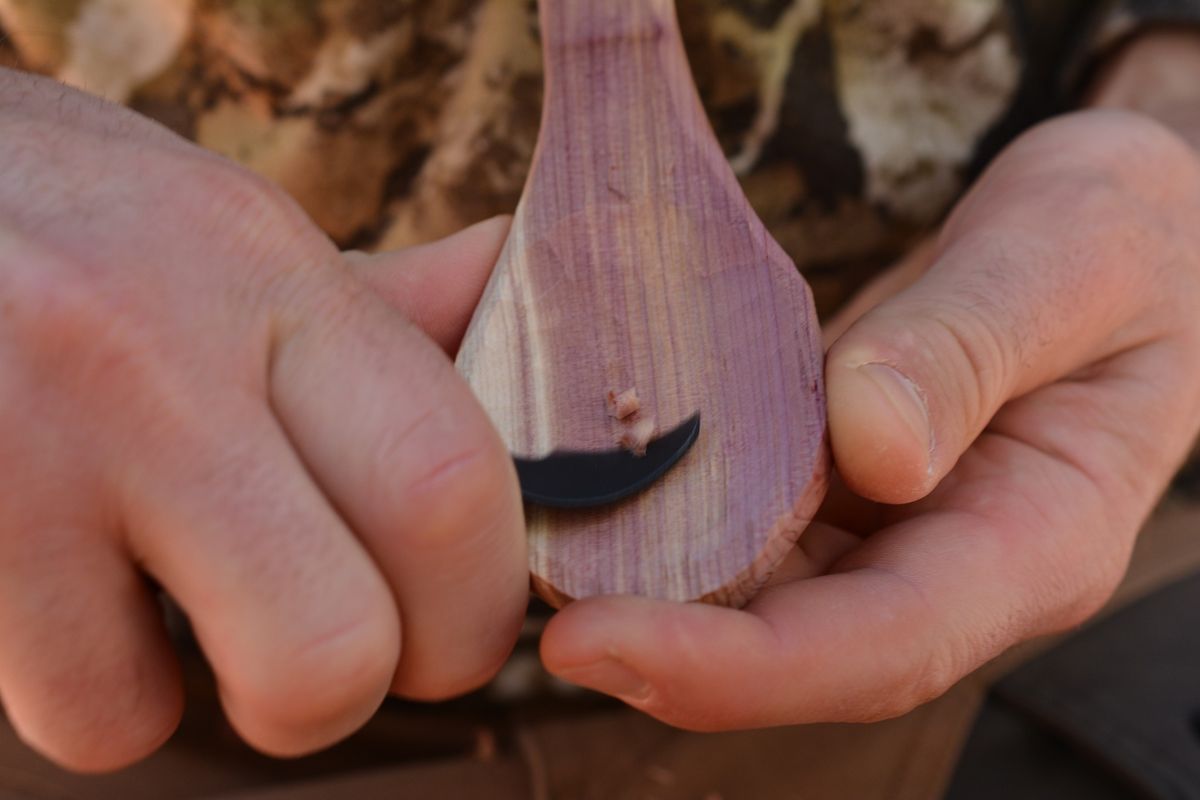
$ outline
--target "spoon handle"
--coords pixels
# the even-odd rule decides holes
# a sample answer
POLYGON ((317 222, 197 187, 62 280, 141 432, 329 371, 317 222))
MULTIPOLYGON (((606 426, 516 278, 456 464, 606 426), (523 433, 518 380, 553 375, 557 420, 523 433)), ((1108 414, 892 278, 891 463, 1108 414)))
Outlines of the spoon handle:
POLYGON ((554 218, 637 197, 673 197, 682 206, 713 197, 712 187, 705 181, 690 180, 693 175, 719 175, 729 188, 728 197, 741 201, 743 195, 720 149, 696 91, 671 0, 545 0, 541 14, 546 79, 545 105, 535 169, 556 201, 539 208, 554 218))

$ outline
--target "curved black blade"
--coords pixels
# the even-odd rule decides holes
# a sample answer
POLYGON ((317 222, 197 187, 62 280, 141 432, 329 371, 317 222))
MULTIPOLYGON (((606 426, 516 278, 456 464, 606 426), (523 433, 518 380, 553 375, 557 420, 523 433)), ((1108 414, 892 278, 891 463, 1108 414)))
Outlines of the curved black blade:
POLYGON ((557 451, 541 459, 514 458, 522 493, 526 502, 554 508, 589 508, 613 503, 646 489, 679 461, 697 439, 700 428, 700 417, 697 413, 670 432, 650 442, 644 455, 638 456, 624 449, 596 452, 557 451))

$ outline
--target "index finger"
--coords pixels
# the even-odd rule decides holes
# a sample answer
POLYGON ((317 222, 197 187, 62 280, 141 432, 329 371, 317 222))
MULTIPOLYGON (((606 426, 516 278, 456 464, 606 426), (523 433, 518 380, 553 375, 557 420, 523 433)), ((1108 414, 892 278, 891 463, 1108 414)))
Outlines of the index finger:
POLYGON ((388 580, 401 612, 402 646, 394 690, 407 696, 435 700, 474 689, 493 675, 514 644, 529 595, 522 506, 511 458, 483 410, 438 345, 366 287, 335 270, 311 276, 314 283, 289 312, 297 319, 281 337, 271 367, 271 405, 308 467, 345 517, 388 580))
POLYGON ((947 690, 955 681, 1017 641, 1079 624, 1107 599, 1124 569, 1137 527, 1186 444, 1144 451, 1142 433, 1124 438, 1098 426, 1098 415, 1145 416, 1152 436, 1181 426, 1187 403, 1154 390, 1155 359, 1131 354, 1087 386, 1051 387, 1013 404, 967 454, 942 486, 923 502, 898 510, 898 519, 837 561, 829 574, 768 587, 743 611, 625 597, 596 598, 571 604, 549 623, 542 641, 543 661, 559 677, 614 695, 672 724, 703 730, 799 723, 869 721, 899 715, 947 690), (1105 465, 1124 464, 1135 485, 1105 465))

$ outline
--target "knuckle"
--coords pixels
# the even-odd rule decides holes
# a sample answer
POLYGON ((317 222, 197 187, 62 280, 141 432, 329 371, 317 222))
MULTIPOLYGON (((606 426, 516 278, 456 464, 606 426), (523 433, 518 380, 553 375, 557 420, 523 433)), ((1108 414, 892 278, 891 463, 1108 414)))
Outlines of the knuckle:
POLYGON ((234 250, 239 261, 253 265, 278 264, 290 269, 336 255, 336 250, 328 239, 320 235, 291 196, 276 183, 233 162, 203 154, 171 158, 171 173, 173 181, 190 189, 175 198, 193 221, 193 233, 224 248, 234 250))
POLYGON ((154 718, 122 718, 85 732, 70 732, 64 735, 52 735, 48 738, 25 738, 29 745, 60 766, 73 772, 89 774, 102 774, 122 769, 138 762, 155 752, 177 726, 180 712, 168 716, 164 714, 154 718))
POLYGON ((859 714, 854 715, 850 721, 861 722, 876 722, 903 716, 944 694, 967 671, 942 653, 934 653, 913 668, 901 671, 891 680, 884 682, 883 691, 875 695, 875 700, 861 708, 859 714))
POLYGON ((1062 117, 1036 128, 1028 134, 1024 145, 1032 148, 1049 147, 1055 151, 1056 159, 1037 163, 1055 165, 1056 176, 1091 176, 1100 183, 1118 187, 1127 192, 1144 193, 1148 190, 1160 195, 1164 187, 1179 186, 1181 180, 1193 180, 1197 172, 1196 159, 1189 146, 1166 126, 1145 115, 1120 110, 1106 109, 1080 112, 1062 117), (1062 147, 1063 142, 1070 140, 1071 148, 1062 147))
POLYGON ((953 300, 928 311, 933 341, 926 351, 944 366, 941 370, 933 369, 948 383, 943 388, 954 396, 955 405, 970 423, 978 423, 989 418, 1015 376, 1017 365, 1021 363, 1026 345, 1020 332, 1007 327, 1002 330, 1000 321, 1010 316, 1011 309, 1004 308, 1005 300, 985 287, 965 287, 953 300))
POLYGON ((85 396, 96 406, 110 400, 126 405, 151 384, 163 380, 165 366, 173 361, 167 354, 176 343, 152 294, 153 290, 98 264, 34 249, 22 254, 17 263, 0 264, 0 333, 13 364, 21 364, 37 380, 29 385, 49 389, 70 391, 73 400, 85 396))
POLYGON ((968 197, 946 226, 943 239, 973 238, 972 247, 963 254, 977 261, 981 253, 989 260, 999 257, 1009 277, 1036 269, 1031 278, 1044 278, 1047 265, 1054 265, 1055 288, 1075 292, 1083 280, 1100 281, 1103 286, 1124 286, 1130 272, 1118 254, 1144 260, 1144 253, 1165 233, 1168 222, 1162 208, 1194 206, 1200 186, 1200 161, 1184 142, 1161 124, 1140 115, 1114 111, 1087 111, 1055 119, 1028 132, 997 160, 993 179, 980 184, 988 189, 968 197), (998 236, 1005 229, 1020 230, 1022 237, 998 236))
POLYGON ((1017 311, 1009 307, 1014 301, 984 285, 986 277, 975 280, 969 276, 960 281, 953 292, 941 292, 934 298, 915 298, 898 311, 906 321, 906 326, 892 325, 873 347, 877 359, 893 364, 917 384, 928 402, 930 412, 940 429, 970 436, 990 418, 1015 379, 1027 345, 1021 338, 1026 335, 1035 336, 1035 332, 1014 330, 1002 321, 1017 311))
POLYGON ((137 306, 137 302, 90 265, 59 262, 20 268, 20 274, 9 273, 6 288, 13 290, 4 304, 3 323, 18 351, 41 371, 52 370, 60 376, 85 379, 110 374, 113 369, 127 370, 143 363, 139 356, 154 348, 161 338, 137 306))
POLYGON ((486 654, 474 660, 468 660, 453 664, 441 664, 439 669, 399 675, 392 687, 393 692, 403 697, 424 702, 439 702, 457 698, 486 685, 500 673, 508 659, 511 647, 506 647, 498 654, 486 654))
POLYGON ((275 185, 251 171, 235 163, 203 156, 194 156, 181 160, 176 166, 176 180, 190 187, 195 196, 213 212, 228 216, 230 221, 245 220, 254 223, 260 218, 282 215, 285 207, 284 193, 275 185))
POLYGON ((395 695, 427 702, 451 699, 485 686, 504 670, 520 633, 527 601, 527 589, 501 595, 485 592, 473 601, 471 613, 437 620, 439 631, 433 632, 429 623, 414 618, 406 648, 391 688, 395 695))
POLYGON ((1058 630, 1068 630, 1076 628, 1085 623, 1099 612, 1107 602, 1115 588, 1115 586, 1109 588, 1091 588, 1083 593, 1077 600, 1066 608, 1060 616, 1054 628, 1058 630))
POLYGON ((395 464, 406 464, 402 479, 400 505, 411 522, 406 533, 408 545, 417 549, 439 549, 452 542, 461 542, 464 536, 505 514, 512 490, 512 468, 506 452, 495 434, 469 411, 449 403, 430 410, 418 418, 409 429, 384 444, 384 451, 375 460, 376 482, 383 486, 396 486, 395 464))
POLYGON ((361 626, 355 625, 350 630, 308 644, 299 650, 289 662, 302 666, 310 673, 303 682, 305 690, 315 685, 325 692, 325 701, 333 712, 351 706, 360 698, 377 696, 388 684, 396 665, 396 650, 380 644, 396 637, 392 630, 382 631, 373 625, 361 626))
POLYGON ((140 683, 126 675, 105 674, 92 671, 84 681, 77 669, 44 678, 42 695, 47 702, 33 715, 14 714, 13 723, 22 739, 54 762, 72 771, 87 773, 109 772, 135 763, 157 750, 177 726, 182 713, 182 695, 155 693, 151 697, 136 688, 140 683))
MULTIPOLYGON (((261 723, 255 727, 271 731, 319 731, 334 727, 347 717, 364 718, 382 700, 396 667, 398 648, 398 626, 386 615, 364 615, 341 628, 313 637, 289 647, 280 647, 271 657, 263 658, 241 674, 225 677, 225 688, 240 708, 248 709, 261 723)), ((258 739, 255 743, 272 749, 273 736, 252 734, 247 738, 258 739)))
POLYGON ((904 716, 914 710, 923 702, 906 688, 902 688, 900 694, 892 695, 879 699, 873 704, 866 706, 857 713, 849 715, 845 721, 856 723, 876 723, 904 716))
POLYGON ((24 354, 36 363, 47 365, 56 363, 47 359, 55 353, 59 356, 59 367, 67 365, 81 345, 95 342, 95 336, 106 328, 93 305, 79 302, 80 298, 61 292, 57 286, 46 286, 44 281, 35 293, 27 294, 9 304, 10 311, 6 320, 19 354, 24 354))
POLYGON ((1194 179, 1197 170, 1194 154, 1190 147, 1164 125, 1145 115, 1132 113, 1106 112, 1106 135, 1089 139, 1090 147, 1084 152, 1111 175, 1117 176, 1117 183, 1130 188, 1153 186, 1158 192, 1164 187, 1178 186, 1181 178, 1194 179))
POLYGON ((1108 602, 1112 597, 1124 576, 1125 568, 1125 559, 1110 558, 1097 565, 1086 580, 1081 580, 1071 595, 1071 599, 1051 622, 1047 633, 1076 628, 1095 616, 1108 602))
POLYGON ((435 454, 422 467, 417 478, 409 487, 410 498, 418 506, 424 506, 427 510, 455 517, 488 500, 498 494, 500 484, 495 449, 483 440, 452 442, 444 452, 435 454))

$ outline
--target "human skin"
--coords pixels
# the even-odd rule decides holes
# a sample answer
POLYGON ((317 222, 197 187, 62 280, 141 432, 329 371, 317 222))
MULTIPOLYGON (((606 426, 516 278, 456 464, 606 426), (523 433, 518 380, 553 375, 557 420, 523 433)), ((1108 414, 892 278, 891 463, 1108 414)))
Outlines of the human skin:
POLYGON ((450 360, 507 233, 506 218, 484 223, 441 243, 376 258, 344 257, 281 190, 126 110, 40 78, 0 70, 0 476, 0 700, 20 736, 51 759, 79 771, 103 771, 131 763, 158 747, 177 725, 183 700, 179 672, 148 575, 182 606, 215 673, 227 715, 246 741, 269 753, 296 756, 348 735, 370 716, 389 690, 412 698, 440 699, 478 687, 501 666, 515 640, 529 596, 523 518, 515 474, 506 449, 450 360))
POLYGON ((871 721, 900 715, 945 691, 964 675, 1019 641, 1077 626, 1101 607, 1122 577, 1138 530, 1188 452, 1200 428, 1200 163, 1188 141, 1200 144, 1200 35, 1164 32, 1137 41, 1116 58, 1091 95, 1097 109, 1061 117, 1028 132, 998 157, 949 218, 939 235, 869 287, 826 329, 830 439, 841 484, 770 585, 742 611, 629 597, 594 598, 573 603, 549 622, 540 646, 546 668, 567 680, 604 692, 677 726, 713 730, 808 722, 871 721))
MULTIPOLYGON (((518 490, 503 446, 449 363, 496 256, 507 223, 498 220, 427 248, 375 258, 342 256, 279 190, 133 115, 39 79, 0 72, 0 537, 0 698, 22 737, 51 758, 75 770, 111 770, 153 751, 178 721, 182 692, 145 572, 182 604, 216 673, 229 717, 249 743, 274 754, 300 754, 333 742, 362 723, 389 689, 423 699, 449 696, 483 683, 507 654, 519 625, 528 586, 518 490)), ((1030 132, 998 160, 932 243, 867 290, 828 330, 831 443, 845 485, 772 583, 745 611, 614 597, 576 602, 550 621, 541 649, 548 668, 683 726, 712 729, 811 721, 876 719, 905 711, 1013 642, 1078 623, 1101 604, 1122 573, 1136 531, 1200 425, 1200 270, 1197 266, 1200 170, 1193 152, 1165 127, 1139 115, 1107 112, 1070 116, 1030 132)))

